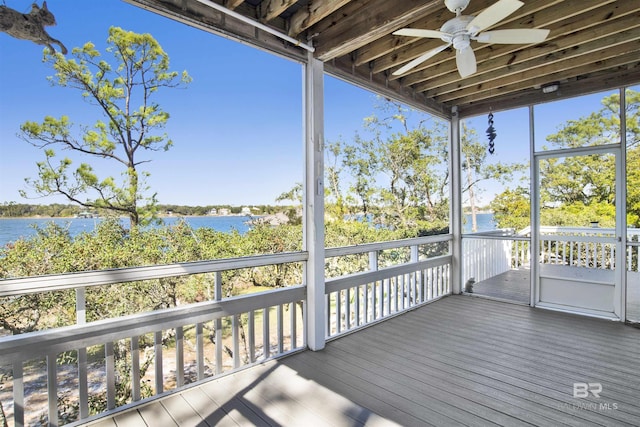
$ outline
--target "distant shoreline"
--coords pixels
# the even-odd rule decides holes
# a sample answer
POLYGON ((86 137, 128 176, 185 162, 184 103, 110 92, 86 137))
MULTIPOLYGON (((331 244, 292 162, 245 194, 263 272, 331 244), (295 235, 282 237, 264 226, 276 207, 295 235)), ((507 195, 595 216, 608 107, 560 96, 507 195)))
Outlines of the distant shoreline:
MULTIPOLYGON (((72 219, 100 219, 105 217, 84 218, 73 216, 39 216, 0 216, 0 220, 19 219, 40 219, 38 220, 47 219, 57 220, 72 219)), ((231 214, 225 215, 213 215, 209 214, 205 215, 182 215, 176 214, 172 215, 162 214, 157 215, 157 217, 162 218, 189 218, 196 217, 200 218, 211 217, 259 217, 264 215, 231 214)), ((120 216, 117 218, 129 218, 126 216, 120 216)))

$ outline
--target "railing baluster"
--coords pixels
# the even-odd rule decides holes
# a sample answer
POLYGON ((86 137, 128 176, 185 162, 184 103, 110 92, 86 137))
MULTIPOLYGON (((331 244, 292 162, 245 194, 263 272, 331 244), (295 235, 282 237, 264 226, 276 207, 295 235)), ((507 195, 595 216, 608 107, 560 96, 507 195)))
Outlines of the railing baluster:
POLYGON ((163 366, 162 335, 162 331, 156 331, 154 334, 154 354, 155 376, 155 395, 160 394, 164 391, 163 382, 163 366))
POLYGON ((264 358, 267 359, 270 357, 270 336, 269 313, 269 307, 263 308, 263 348, 264 358))
POLYGON ((236 314, 237 315, 232 316, 232 325, 233 359, 233 368, 236 369, 240 367, 240 340, 239 327, 240 315, 236 314))
POLYGON ((378 281, 377 283, 379 295, 378 296, 378 317, 380 318, 384 317, 384 281, 378 281))
POLYGON ((354 290, 354 318, 356 327, 361 325, 361 320, 360 316, 361 310, 361 302, 360 298, 361 294, 361 288, 360 286, 356 286, 354 290))
POLYGON ((184 339, 182 326, 178 326, 176 329, 176 337, 175 341, 176 353, 176 366, 175 370, 176 374, 176 387, 181 388, 184 384, 184 352, 183 343, 184 339))
POLYGON ((109 341, 110 342, 105 343, 105 366, 106 370, 107 394, 107 409, 111 410, 115 408, 115 396, 116 392, 115 381, 115 366, 114 347, 113 342, 109 341))
POLYGON ((46 356, 47 376, 48 411, 48 425, 54 427, 58 427, 58 416, 57 393, 57 373, 56 354, 49 354, 46 356))
POLYGON ((350 330, 352 328, 351 319, 351 300, 350 302, 351 296, 351 288, 347 288, 345 291, 345 318, 346 330, 350 330))
POLYGON ((223 372, 223 344, 222 340, 223 336, 222 319, 216 319, 213 321, 214 329, 214 344, 215 366, 215 371, 216 375, 223 372))
POLYGON ((342 304, 342 291, 337 291, 339 292, 334 293, 335 299, 335 316, 334 320, 335 324, 335 328, 336 334, 340 333, 341 331, 341 316, 342 312, 341 308, 342 304))
POLYGON ((132 378, 132 401, 139 401, 141 398, 140 382, 141 378, 140 373, 140 360, 139 337, 137 336, 133 336, 130 343, 132 363, 132 368, 131 372, 132 378))
POLYGON ((21 361, 12 363, 13 389, 14 413, 14 423, 15 427, 24 427, 24 410, 25 406, 24 397, 24 389, 23 366, 21 361))
POLYGON ((200 323, 196 323, 196 359, 197 379, 200 380, 204 379, 204 349, 203 328, 203 324, 199 322, 200 323))
POLYGON ((89 417, 88 392, 88 376, 87 353, 86 348, 81 348, 77 350, 78 363, 78 372, 79 412, 80 420, 89 417))
POLYGON ((297 325, 296 306, 296 302, 292 302, 290 305, 290 332, 291 350, 297 349, 297 325))
POLYGON ((278 352, 279 354, 283 353, 284 345, 283 340, 284 340, 283 317, 283 305, 279 304, 277 307, 277 322, 278 344, 278 352))
POLYGON ((386 296, 385 301, 386 309, 386 313, 388 316, 391 312, 391 278, 390 280, 389 278, 384 280, 386 296))
POLYGON ((248 329, 247 334, 248 332, 249 348, 249 360, 252 364, 256 361, 255 352, 255 311, 251 310, 248 314, 248 329))

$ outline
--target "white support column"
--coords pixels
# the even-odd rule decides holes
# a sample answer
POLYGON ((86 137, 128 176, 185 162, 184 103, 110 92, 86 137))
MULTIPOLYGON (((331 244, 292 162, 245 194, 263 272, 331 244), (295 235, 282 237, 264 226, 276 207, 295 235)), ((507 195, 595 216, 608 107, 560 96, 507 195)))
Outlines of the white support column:
POLYGON ((451 233, 453 237, 451 250, 453 258, 452 263, 451 274, 452 294, 461 294, 462 284, 462 216, 463 209, 462 204, 461 157, 460 120, 457 111, 457 107, 452 107, 452 113, 450 134, 451 134, 449 147, 450 153, 450 161, 449 165, 451 181, 450 182, 450 219, 451 233))
POLYGON ((622 87, 620 91, 619 115, 620 119, 620 150, 616 158, 616 215, 617 219, 616 224, 616 234, 618 242, 616 249, 616 257, 615 261, 617 278, 616 281, 619 285, 614 295, 615 301, 614 306, 614 310, 623 323, 626 319, 627 273, 626 265, 627 247, 627 227, 626 214, 627 198, 626 171, 627 165, 626 152, 626 88, 622 87))
POLYGON ((529 105, 529 133, 530 155, 530 243, 529 247, 530 253, 530 306, 535 307, 538 301, 537 294, 537 285, 539 264, 539 231, 540 227, 539 208, 539 174, 538 159, 535 154, 535 127, 534 106, 529 105))
POLYGON ((304 213, 303 240, 303 250, 308 251, 308 259, 305 270, 305 282, 307 289, 307 311, 306 315, 307 343, 309 348, 314 351, 323 349, 325 345, 325 323, 324 229, 324 138, 323 62, 316 60, 309 51, 307 64, 305 64, 304 92, 305 179, 303 195, 304 213))

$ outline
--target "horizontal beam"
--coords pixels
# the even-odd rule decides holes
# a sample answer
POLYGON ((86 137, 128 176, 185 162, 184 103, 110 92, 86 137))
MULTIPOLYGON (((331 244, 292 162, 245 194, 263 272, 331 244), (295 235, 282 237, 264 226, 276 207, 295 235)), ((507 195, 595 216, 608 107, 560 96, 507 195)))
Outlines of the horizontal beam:
POLYGON ((140 267, 135 267, 63 274, 38 276, 0 280, 0 297, 15 296, 38 292, 45 292, 76 288, 163 278, 249 268, 277 264, 304 262, 309 258, 307 252, 293 252, 276 254, 253 256, 228 259, 190 262, 140 267))
POLYGON ((446 256, 435 257, 425 260, 417 262, 409 263, 368 272, 362 273, 357 273, 332 279, 326 280, 325 291, 327 294, 354 287, 394 277, 444 265, 450 265, 452 261, 452 255, 444 255, 446 256))

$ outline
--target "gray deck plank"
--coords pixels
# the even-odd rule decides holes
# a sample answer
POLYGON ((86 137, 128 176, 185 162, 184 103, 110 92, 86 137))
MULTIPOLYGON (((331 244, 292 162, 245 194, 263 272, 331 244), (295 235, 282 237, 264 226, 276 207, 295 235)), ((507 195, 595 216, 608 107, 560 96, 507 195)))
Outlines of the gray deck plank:
POLYGON ((175 421, 179 425, 196 425, 202 423, 203 419, 194 408, 191 407, 180 393, 162 399, 160 402, 162 405, 175 421))
POLYGON ((93 427, 115 427, 119 426, 116 423, 115 418, 105 418, 90 422, 85 425, 87 425, 93 427))
POLYGON ((203 391, 201 387, 193 387, 181 393, 190 406, 200 415, 207 426, 226 427, 234 427, 240 425, 230 417, 228 417, 226 412, 220 409, 220 407, 203 391))
POLYGON ((160 403, 159 401, 153 401, 148 404, 142 405, 138 408, 138 411, 147 426, 162 426, 164 427, 179 426, 172 417, 160 403))
POLYGON ((305 351, 197 385, 182 392, 153 401, 116 416, 115 420, 127 416, 133 421, 143 416, 149 425, 178 425, 182 426, 307 425, 355 426, 400 424, 409 426, 502 425, 639 426, 640 421, 640 329, 614 322, 537 309, 478 298, 452 296, 373 326, 328 342, 324 350, 317 352, 305 351), (573 399, 573 382, 602 382, 603 388, 600 398, 573 399))

